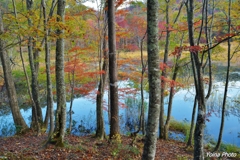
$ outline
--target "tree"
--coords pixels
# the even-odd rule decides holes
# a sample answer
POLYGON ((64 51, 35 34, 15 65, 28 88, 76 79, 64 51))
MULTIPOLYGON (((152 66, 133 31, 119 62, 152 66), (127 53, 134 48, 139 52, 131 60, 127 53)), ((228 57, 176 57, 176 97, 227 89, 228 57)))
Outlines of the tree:
MULTIPOLYGON (((164 54, 163 64, 166 64, 168 60, 169 48, 170 34, 169 25, 169 0, 165 0, 166 2, 166 36, 164 54)), ((159 138, 164 138, 164 100, 165 82, 162 78, 161 83, 161 97, 160 112, 159 119, 160 119, 159 124, 160 128, 159 126, 160 131, 159 134, 159 138)), ((167 71, 165 66, 162 71, 162 73, 161 77, 166 77, 167 75, 167 71)), ((165 133, 165 135, 167 134, 169 133, 165 133)))
POLYGON ((110 85, 109 83, 110 91, 110 106, 111 110, 110 127, 110 138, 115 138, 113 137, 119 135, 119 118, 118 111, 119 113, 118 106, 118 89, 117 70, 117 63, 116 58, 117 60, 116 51, 116 40, 115 21, 115 5, 114 0, 108 0, 108 34, 109 54, 109 73, 110 85))
MULTIPOLYGON (((4 47, 5 47, 5 43, 3 39, 0 38, 0 57, 3 69, 4 75, 4 80, 6 85, 9 102, 13 118, 17 133, 20 133, 28 128, 20 112, 19 106, 18 105, 17 96, 15 86, 12 75, 11 67, 10 63, 10 59, 4 47)), ((0 9, 0 35, 2 35, 4 31, 3 24, 2 16, 2 12, 0 9)))
POLYGON ((206 106, 204 88, 203 79, 202 64, 199 59, 199 47, 195 47, 194 36, 194 0, 189 0, 189 1, 185 3, 187 8, 187 15, 188 27, 189 39, 190 47, 193 49, 190 49, 190 53, 193 71, 193 73, 195 85, 196 94, 198 103, 198 111, 196 125, 194 135, 194 159, 196 159, 203 160, 204 158, 203 141, 204 129, 206 118, 205 120, 206 114, 206 106))
MULTIPOLYGON (((56 85, 57 105, 57 111, 55 119, 56 122, 55 129, 54 133, 57 140, 57 146, 64 146, 64 142, 63 144, 65 134, 66 118, 66 93, 65 89, 64 70, 64 39, 63 35, 64 33, 64 29, 59 26, 59 27, 56 32, 57 36, 56 47, 56 56, 55 67, 56 77, 56 85)), ((58 0, 57 7, 57 21, 59 24, 63 24, 64 22, 65 7, 66 1, 64 0, 58 0)))
POLYGON ((69 129, 68 127, 69 131, 69 134, 71 134, 72 128, 72 115, 74 112, 72 110, 73 103, 74 97, 74 90, 76 81, 75 79, 76 71, 82 71, 83 73, 83 66, 79 64, 78 59, 77 61, 77 57, 78 55, 76 54, 72 56, 73 57, 73 61, 72 59, 70 60, 71 55, 70 57, 68 54, 68 61, 65 65, 65 72, 69 73, 68 74, 68 80, 70 84, 70 102, 69 113, 68 111, 69 115, 69 129))
POLYGON ((141 69, 142 67, 141 74, 140 88, 141 94, 141 112, 139 120, 139 128, 137 132, 136 133, 140 131, 141 129, 144 136, 145 134, 145 119, 144 104, 144 83, 143 85, 144 79, 144 75, 147 67, 147 63, 145 64, 144 65, 143 52, 143 43, 147 33, 146 31, 142 39, 141 40, 141 49, 140 47, 141 55, 141 69))
POLYGON ((101 139, 103 139, 105 136, 104 120, 103 113, 103 98, 105 87, 106 82, 107 84, 109 66, 108 61, 109 61, 109 57, 107 49, 107 39, 106 41, 107 33, 107 22, 106 17, 107 15, 104 11, 104 16, 103 21, 104 25, 102 31, 103 29, 103 33, 100 41, 102 41, 101 49, 100 47, 101 53, 100 54, 104 53, 103 54, 103 65, 102 62, 102 55, 101 55, 100 56, 100 60, 99 64, 101 71, 105 72, 102 74, 100 74, 100 78, 99 82, 97 95, 96 100, 97 119, 97 125, 96 136, 101 139))
MULTIPOLYGON (((175 92, 175 87, 177 86, 173 85, 170 85, 170 90, 169 97, 168 108, 166 121, 164 125, 164 134, 163 138, 166 140, 168 139, 168 135, 170 122, 171 117, 172 105, 175 92)), ((169 82, 175 82, 177 78, 178 73, 181 67, 182 67, 179 61, 180 61, 181 56, 182 52, 182 50, 180 49, 179 50, 175 56, 176 56, 176 60, 174 61, 176 61, 174 66, 172 78, 172 81, 169 82)), ((180 46, 179 48, 182 48, 183 41, 184 37, 184 33, 183 31, 182 36, 180 40, 180 46)), ((160 93, 163 94, 165 93, 160 93)))
MULTIPOLYGON (((229 78, 231 62, 231 58, 234 56, 231 56, 231 39, 228 39, 227 44, 228 44, 227 57, 227 70, 225 84, 224 96, 223 99, 222 108, 221 123, 219 133, 218 140, 216 145, 214 149, 214 151, 218 151, 219 150, 222 139, 223 130, 224 126, 225 118, 225 113, 227 97, 228 90, 229 78)), ((227 19, 228 29, 228 35, 230 35, 231 29, 231 12, 232 0, 229 0, 228 9, 228 14, 226 18, 227 19)))
MULTIPOLYGON (((30 84, 28 76, 25 65, 22 51, 22 39, 20 35, 18 35, 19 42, 19 46, 20 56, 22 64, 25 77, 27 84, 27 88, 30 99, 32 106, 32 128, 33 126, 36 130, 37 128, 37 134, 41 133, 40 132, 40 126, 38 122, 39 122, 37 114, 37 108, 34 100, 33 97, 31 90, 30 84)), ((15 18, 17 19, 17 12, 16 7, 15 0, 12 0, 13 7, 14 11, 15 18)), ((18 24, 17 20, 16 23, 18 24)), ((19 30, 19 27, 18 28, 19 30)))
POLYGON ((146 136, 145 140, 144 149, 142 157, 143 160, 152 160, 155 158, 157 135, 159 123, 160 103, 160 77, 159 60, 158 27, 158 0, 148 0, 147 3, 147 33, 148 37, 147 41, 148 61, 148 68, 149 90, 149 103, 148 120, 146 132, 146 136))
MULTIPOLYGON (((73 55, 68 54, 67 57, 68 61, 65 63, 65 67, 64 69, 67 74, 68 74, 69 88, 71 89, 67 89, 70 93, 70 104, 68 113, 69 115, 69 126, 68 131, 71 135, 72 127, 72 115, 74 112, 72 111, 74 96, 77 92, 75 92, 82 89, 76 87, 76 84, 80 85, 78 84, 80 83, 76 80, 81 79, 83 79, 88 77, 88 76, 85 72, 84 74, 84 70, 86 70, 86 67, 84 63, 81 63, 79 59, 78 60, 79 53, 73 53, 73 55), (78 74, 78 79, 76 77, 78 74), (80 75, 82 76, 79 76, 80 75)), ((84 50, 80 48, 79 48, 79 50, 84 50)), ((86 93, 88 89, 85 89, 86 93)), ((71 52, 71 51, 72 50, 68 51, 71 52)), ((85 88, 83 87, 82 87, 83 89, 85 88)), ((82 94, 84 94, 83 92, 82 94)))
MULTIPOLYGON (((204 32, 205 30, 206 44, 207 48, 211 48, 212 46, 212 35, 213 23, 215 7, 215 0, 213 0, 212 4, 213 3, 211 11, 212 13, 211 18, 211 22, 209 26, 208 25, 209 21, 210 21, 208 17, 209 7, 208 1, 204 1, 203 5, 202 14, 202 23, 200 28, 202 29, 203 25, 204 20, 205 21, 204 32)), ((206 62, 202 65, 202 70, 204 75, 204 71, 208 66, 209 80, 208 91, 205 97, 206 100, 210 97, 212 88, 212 64, 211 60, 212 50, 207 50, 207 58, 206 62)), ((187 145, 187 146, 191 146, 192 145, 192 141, 194 126, 196 112, 197 104, 197 95, 195 95, 192 114, 190 131, 188 140, 187 145)), ((198 45, 200 42, 201 36, 201 32, 200 32, 198 40, 198 45)), ((202 61, 203 63, 203 58, 202 61)), ((194 78, 196 78, 195 76, 194 78)), ((204 53, 203 54, 204 56, 204 53)))
MULTIPOLYGON (((31 82, 32 94, 33 98, 36 108, 37 113, 36 113, 38 118, 36 121, 35 116, 32 116, 32 127, 35 128, 37 124, 37 120, 38 121, 41 123, 43 121, 42 116, 42 111, 40 106, 39 97, 38 85, 37 74, 36 65, 33 54, 33 46, 34 42, 33 41, 33 37, 30 35, 29 34, 28 41, 28 52, 29 62, 31 70, 31 76, 32 84, 31 82)), ((29 15, 32 15, 33 13, 33 0, 26 0, 27 9, 29 13, 29 15)), ((33 25, 31 17, 28 17, 28 23, 29 27, 32 27, 33 25)), ((32 109, 32 115, 34 115, 35 114, 35 110, 33 106, 32 109)))
MULTIPOLYGON (((43 9, 43 21, 45 36, 44 35, 45 51, 45 62, 46 68, 47 86, 47 109, 44 124, 47 129, 49 119, 50 117, 50 127, 48 135, 49 139, 50 139, 53 133, 54 129, 54 114, 53 101, 52 84, 51 78, 50 61, 50 48, 48 34, 49 36, 49 31, 47 28, 47 19, 46 8, 46 4, 45 0, 42 0, 41 4, 43 9)), ((53 0, 50 12, 50 16, 51 18, 54 9, 55 1, 56 0, 53 0)))

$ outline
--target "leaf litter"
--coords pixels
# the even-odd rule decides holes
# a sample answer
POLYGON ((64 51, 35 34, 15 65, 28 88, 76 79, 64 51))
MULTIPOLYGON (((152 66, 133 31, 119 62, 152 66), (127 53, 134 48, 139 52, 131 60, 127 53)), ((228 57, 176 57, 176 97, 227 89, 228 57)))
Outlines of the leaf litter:
MULTIPOLYGON (((96 138, 92 135, 83 136, 67 135, 65 137, 65 144, 64 148, 56 147, 52 144, 48 144, 45 148, 44 143, 47 139, 47 134, 42 134, 39 136, 37 136, 32 133, 28 133, 24 135, 17 135, 9 137, 0 138, 0 159, 17 160, 33 159, 34 160, 100 160, 126 160, 130 159, 135 160, 141 159, 144 144, 144 140, 142 136, 138 136, 134 141, 132 136, 121 136, 121 142, 110 142, 107 140, 100 140, 96 138)), ((186 150, 186 144, 175 140, 158 140, 157 143, 156 157, 154 158, 157 160, 164 160, 193 159, 193 151, 186 150)))

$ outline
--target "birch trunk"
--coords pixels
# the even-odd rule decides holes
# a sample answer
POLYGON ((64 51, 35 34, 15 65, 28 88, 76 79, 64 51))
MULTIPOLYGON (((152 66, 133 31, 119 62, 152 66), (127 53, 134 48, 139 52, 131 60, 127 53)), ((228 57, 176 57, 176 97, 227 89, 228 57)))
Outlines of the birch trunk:
MULTIPOLYGON (((65 89, 64 70, 64 40, 63 36, 64 32, 62 28, 58 28, 56 32, 58 37, 57 39, 56 46, 56 59, 55 64, 56 70, 55 68, 56 76, 56 81, 57 109, 56 118, 55 134, 55 138, 57 138, 57 144, 55 145, 62 147, 64 146, 64 140, 66 124, 66 93, 65 89)), ((58 0, 57 7, 57 13, 58 17, 57 18, 57 22, 64 22, 65 6, 66 3, 65 0, 58 0)))
POLYGON ((160 105, 160 83, 161 83, 160 79, 159 58, 159 54, 158 33, 158 11, 159 7, 158 0, 148 0, 147 3, 147 31, 148 37, 147 41, 148 61, 148 68, 149 90, 149 103, 148 120, 146 132, 146 136, 145 140, 144 149, 142 157, 143 160, 153 160, 155 157, 156 149, 157 135, 159 123, 160 105))

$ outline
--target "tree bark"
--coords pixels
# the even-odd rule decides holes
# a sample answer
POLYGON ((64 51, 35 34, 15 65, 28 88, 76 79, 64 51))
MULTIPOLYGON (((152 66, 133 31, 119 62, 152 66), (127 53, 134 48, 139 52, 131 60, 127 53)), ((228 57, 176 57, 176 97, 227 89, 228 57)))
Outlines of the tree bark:
MULTIPOLYGON (((168 109, 166 121, 164 127, 164 137, 162 137, 166 140, 168 139, 168 135, 170 122, 172 109, 173 97, 174 99, 175 86, 171 86, 170 89, 169 100, 168 105, 168 109)), ((180 67, 179 62, 179 61, 181 57, 181 53, 180 52, 178 56, 177 54, 176 62, 173 73, 172 79, 174 82, 177 78, 177 75, 180 67)), ((183 40, 184 36, 184 34, 183 32, 182 37, 180 43, 180 47, 182 47, 183 40)))
POLYGON ((161 83, 160 79, 159 58, 159 54, 158 33, 158 13, 159 5, 158 0, 148 0, 147 3, 147 33, 148 37, 147 41, 148 61, 148 68, 149 90, 149 103, 148 120, 146 132, 146 136, 145 140, 144 149, 142 157, 143 160, 153 160, 155 157, 156 149, 157 135, 159 123, 160 105, 160 83, 161 83))
MULTIPOLYGON (((34 129, 37 129, 37 136, 40 132, 40 126, 38 122, 38 119, 36 106, 34 101, 33 98, 30 86, 30 84, 28 76, 25 65, 23 56, 22 51, 22 42, 21 44, 22 39, 21 36, 18 36, 19 42, 19 46, 20 56, 22 64, 23 69, 27 84, 27 88, 30 99, 32 106, 32 117, 33 115, 32 119, 36 120, 32 123, 34 123, 34 129)), ((16 7, 15 0, 12 0, 14 12, 15 18, 17 19, 17 12, 16 7)), ((16 22, 18 24, 17 20, 16 22)))
POLYGON ((72 109, 74 97, 74 93, 75 81, 75 75, 76 59, 76 55, 75 57, 74 68, 71 74, 71 77, 69 72, 69 82, 71 86, 71 91, 70 95, 71 93, 70 99, 69 114, 69 133, 71 136, 72 126, 72 113, 73 115, 72 109))
MULTIPOLYGON (((103 44, 101 49, 104 54, 103 55, 104 60, 103 62, 102 69, 100 70, 104 71, 104 73, 100 75, 100 79, 98 89, 98 93, 96 99, 97 120, 97 124, 96 137, 101 138, 99 139, 104 139, 106 134, 105 131, 104 123, 103 108, 103 99, 105 87, 105 85, 107 82, 109 67, 108 60, 109 62, 109 56, 107 50, 107 43, 106 39, 107 33, 106 34, 107 30, 107 22, 108 21, 104 20, 105 26, 104 24, 103 33, 104 31, 102 38, 103 44)), ((101 60, 100 62, 100 68, 101 66, 101 60)), ((106 15, 105 16, 106 18, 106 15)), ((101 59, 101 56, 100 57, 101 59)))
MULTIPOLYGON (((43 15, 44 21, 43 19, 44 26, 45 38, 44 36, 45 50, 45 63, 46 67, 47 85, 47 110, 44 123, 44 124, 47 129, 49 119, 50 117, 50 127, 48 135, 49 139, 52 135, 54 130, 54 113, 53 102, 52 86, 50 66, 50 49, 48 37, 49 31, 47 28, 47 22, 46 5, 45 0, 42 0, 43 15)), ((55 0, 52 1, 52 6, 51 10, 52 10, 55 2, 55 0)), ((50 16, 52 16, 51 14, 50 16)))
MULTIPOLYGON (((212 31, 214 15, 215 8, 214 4, 215 6, 215 0, 213 0, 213 8, 211 9, 212 11, 212 15, 211 15, 212 17, 210 26, 208 26, 208 1, 206 1, 205 16, 205 34, 207 47, 210 48, 212 47, 212 31)), ((211 54, 212 56, 212 50, 208 50, 208 59, 207 59, 209 71, 209 80, 208 91, 206 95, 206 100, 210 97, 212 90, 212 61, 211 54)))
MULTIPOLYGON (((206 113, 206 108, 204 90, 203 78, 202 69, 202 64, 201 64, 198 56, 199 52, 190 52, 191 56, 191 59, 193 67, 193 72, 196 77, 195 82, 196 93, 198 102, 198 110, 197 119, 194 136, 194 160, 204 160, 204 155, 203 142, 204 132, 206 113), (194 69, 195 67, 196 69, 196 73, 195 73, 194 69)), ((194 0, 189 0, 187 6, 187 14, 188 26, 189 40, 190 46, 194 47, 195 46, 194 37, 194 29, 193 24, 194 14, 194 0)))
MULTIPOLYGON (((40 108, 39 95, 38 82, 37 78, 37 74, 34 61, 33 52, 33 37, 31 36, 29 36, 28 41, 28 53, 29 61, 31 72, 32 84, 31 82, 32 93, 33 99, 36 106, 37 112, 38 120, 41 124, 43 122, 42 113, 41 106, 40 108)), ((31 15, 33 11, 32 12, 33 4, 33 0, 26 0, 27 9, 30 15, 31 15)), ((35 128, 36 122, 36 120, 34 116, 33 116, 32 117, 32 127, 35 128)), ((28 23, 29 27, 32 27, 32 22, 31 18, 28 18, 28 23)), ((33 109, 32 110, 32 115, 36 114, 35 113, 35 110, 33 109)), ((35 107, 31 107, 33 108, 35 107)))
POLYGON ((108 65, 108 58, 104 58, 104 62, 102 68, 102 69, 105 73, 101 76, 100 82, 98 87, 97 102, 97 124, 96 137, 101 138, 99 139, 104 139, 105 135, 104 119, 103 114, 103 98, 105 85, 107 81, 108 65))
MULTIPOLYGON (((228 48, 227 65, 227 72, 226 76, 225 87, 223 101, 222 108, 221 123, 219 133, 218 140, 215 148, 214 151, 218 151, 220 147, 221 144, 223 131, 225 119, 225 115, 226 103, 228 90, 229 78, 230 69, 231 61, 231 41, 232 40, 228 39, 228 48)), ((228 35, 230 34, 231 28, 231 8, 232 0, 229 0, 228 13, 228 35)))
POLYGON ((193 109, 192 113, 191 124, 190 129, 189 136, 187 144, 187 147, 192 145, 192 142, 194 131, 195 118, 197 106, 197 96, 195 96, 194 101, 193 109))
POLYGON ((116 40, 115 21, 115 0, 108 0, 108 33, 109 53, 109 66, 110 92, 110 105, 111 111, 110 130, 110 138, 115 138, 113 137, 119 135, 119 117, 118 112, 119 114, 118 101, 118 88, 117 69, 117 64, 116 45, 116 40))
MULTIPOLYGON (((21 133, 24 130, 28 128, 28 127, 22 116, 20 112, 19 105, 18 107, 17 95, 13 79, 12 74, 10 63, 10 60, 8 54, 4 49, 5 42, 0 37, 0 56, 4 74, 4 79, 7 90, 8 98, 9 98, 9 102, 13 118, 17 133, 21 133)), ((4 31, 2 17, 2 12, 0 9, 0 36, 4 31)))
MULTIPOLYGON (((164 93, 166 84, 165 83, 164 79, 162 79, 161 82, 161 96, 160 111, 159 120, 160 118, 159 125, 159 138, 162 139, 165 137, 163 136, 169 133, 164 134, 164 93)), ((163 64, 166 64, 168 60, 169 48, 170 31, 169 30, 169 0, 166 0, 166 35, 164 55, 163 64)), ((163 67, 161 78, 162 76, 162 78, 167 76, 167 72, 166 67, 163 67)))
MULTIPOLYGON (((55 145, 63 147, 64 145, 64 140, 66 124, 66 93, 65 88, 64 69, 64 39, 63 37, 64 31, 62 28, 58 28, 56 32, 57 33, 56 52, 55 70, 56 74, 56 85, 57 105, 57 111, 55 121, 56 119, 55 132, 55 138, 57 138, 57 144, 55 145)), ((58 0, 57 7, 57 13, 58 17, 57 18, 57 22, 64 22, 65 6, 66 3, 65 0, 58 0)))
POLYGON ((141 70, 142 68, 141 75, 141 80, 140 84, 141 96, 141 110, 139 124, 139 131, 138 129, 137 133, 140 131, 142 131, 142 134, 145 135, 145 118, 144 103, 144 85, 143 87, 144 83, 143 85, 144 79, 144 75, 147 67, 147 63, 145 64, 144 65, 143 52, 143 43, 145 38, 147 34, 147 30, 141 40, 140 46, 141 52, 141 70))

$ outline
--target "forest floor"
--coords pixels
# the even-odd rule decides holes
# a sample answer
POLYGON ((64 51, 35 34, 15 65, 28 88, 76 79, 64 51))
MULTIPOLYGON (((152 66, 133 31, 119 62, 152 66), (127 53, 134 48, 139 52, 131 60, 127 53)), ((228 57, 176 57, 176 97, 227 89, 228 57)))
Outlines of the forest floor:
MULTIPOLYGON (((46 133, 39 136, 37 136, 31 133, 25 135, 8 137, 4 138, 0 138, 0 159, 10 159, 8 160, 17 159, 29 159, 46 160, 50 159, 55 160, 66 160, 64 159, 79 160, 91 159, 98 160, 134 160, 141 159, 143 148, 144 143, 142 138, 137 137, 132 146, 133 137, 127 136, 121 136, 121 142, 114 142, 110 143, 106 140, 100 140, 90 135, 82 137, 71 135, 67 135, 65 138, 66 142, 63 148, 56 147, 52 144, 48 144, 47 147, 43 147, 47 137, 46 133)), ((185 143, 173 140, 166 141, 162 140, 158 140, 157 145, 156 160, 181 160, 192 159, 193 155, 192 150, 187 150, 185 143)))
MULTIPOLYGON (((47 134, 42 134, 39 136, 35 136, 37 135, 32 133, 28 133, 24 135, 17 135, 10 137, 0 138, 0 160, 140 160, 142 154, 144 143, 142 136, 138 137, 133 141, 134 138, 130 136, 121 136, 121 141, 114 141, 110 143, 108 140, 100 140, 91 135, 84 136, 66 135, 65 140, 65 146, 60 148, 52 144, 44 145, 47 139, 47 134)), ((182 142, 174 140, 158 140, 155 160, 189 160, 193 159, 193 148, 186 148, 186 144, 182 142)), ((215 160, 218 158, 208 158, 205 160, 215 160)), ((238 158, 231 158, 232 159, 240 159, 238 158)), ((229 158, 222 158, 225 160, 229 158)))

